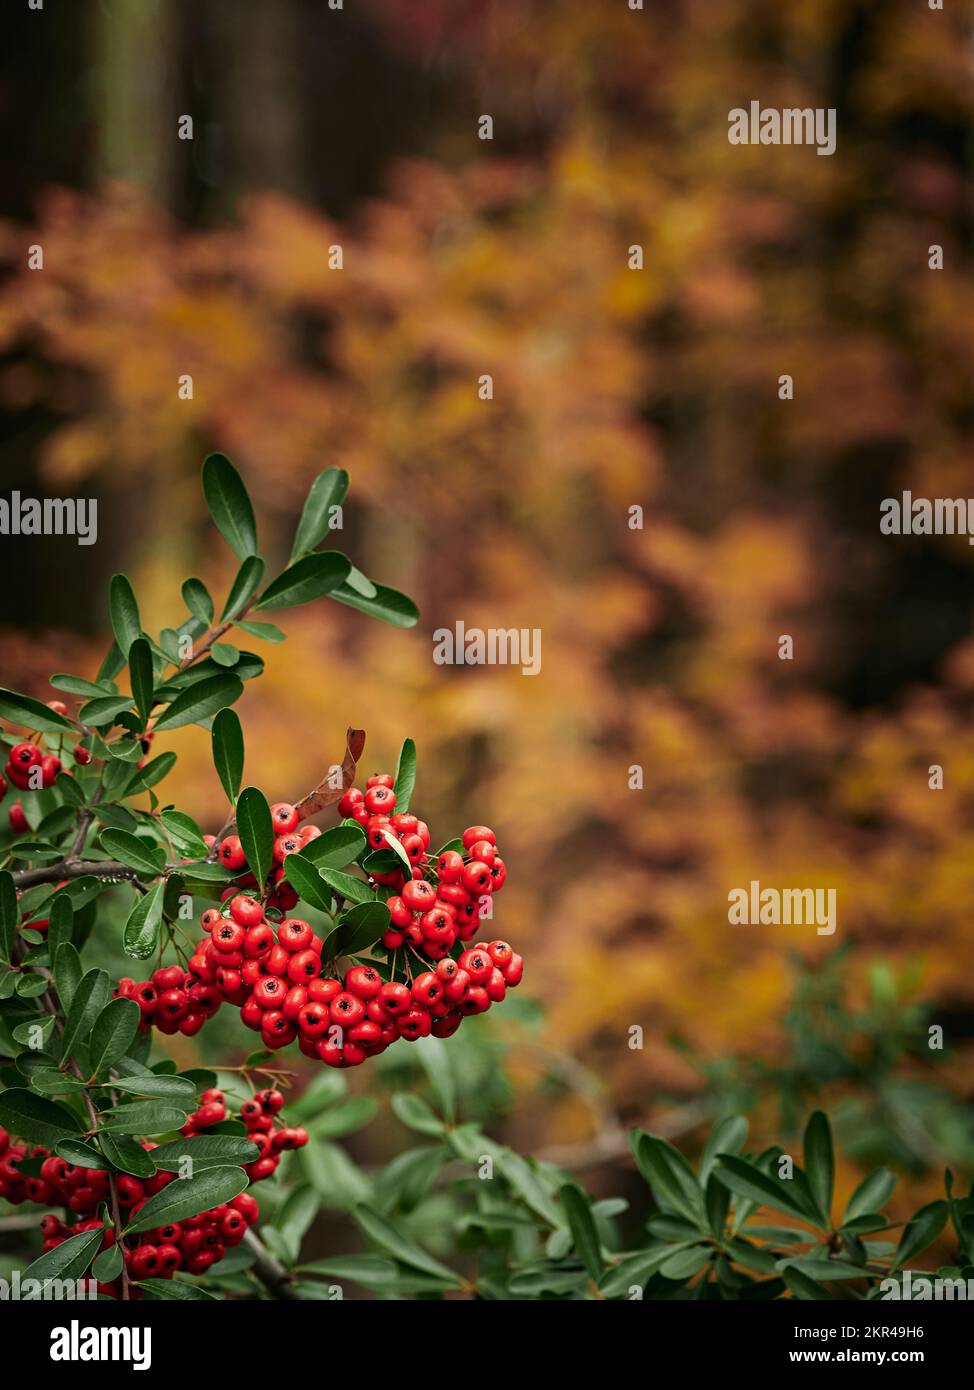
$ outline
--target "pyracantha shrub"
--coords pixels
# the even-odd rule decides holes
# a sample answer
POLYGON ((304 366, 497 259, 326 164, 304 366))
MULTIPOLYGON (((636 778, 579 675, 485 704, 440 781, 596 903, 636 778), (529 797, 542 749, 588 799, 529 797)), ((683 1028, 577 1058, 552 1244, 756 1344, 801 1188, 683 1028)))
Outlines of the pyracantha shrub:
POLYGON ((339 551, 318 549, 334 528, 349 483, 345 472, 329 468, 311 486, 286 567, 267 583, 253 508, 241 477, 223 455, 211 455, 203 465, 203 489, 213 521, 241 562, 220 614, 205 584, 192 577, 181 587, 186 612, 154 637, 145 633, 132 584, 120 573, 110 581, 109 610, 114 640, 95 678, 57 673, 50 684, 67 699, 40 700, 0 688, 0 718, 11 724, 0 795, 16 788, 0 875, 0 1196, 63 1208, 44 1217, 45 1252, 28 1273, 35 1277, 91 1277, 126 1298, 136 1284, 154 1296, 179 1270, 199 1275, 242 1238, 258 1212, 247 1185, 273 1175, 281 1151, 302 1146, 307 1134, 277 1121, 282 1095, 265 1088, 231 1118, 211 1071, 179 1071, 169 1060, 153 1061, 154 1035, 197 1032, 227 1002, 270 1050, 296 1042, 307 1056, 336 1067, 354 1066, 399 1040, 451 1034, 467 1014, 484 1012, 520 979, 521 962, 506 942, 472 942, 506 873, 491 830, 475 827, 431 856, 429 830, 408 810, 417 765, 411 740, 404 743, 396 775, 371 777, 364 794, 352 788, 365 734, 348 730, 345 755, 297 802, 274 804, 243 782, 244 741, 233 705, 264 663, 235 642, 240 636, 278 642, 284 635, 265 615, 326 596, 399 628, 414 625, 418 612, 406 595, 368 579, 339 551), (212 836, 158 791, 177 755, 153 748, 154 739, 190 723, 210 728, 215 767, 231 806, 226 824, 212 836), (122 886, 132 895, 121 933, 121 947, 134 961, 157 960, 150 979, 118 979, 85 959, 104 893, 122 886), (203 939, 187 954, 180 921, 192 900, 204 899, 203 939), (342 823, 322 833, 310 818, 338 805, 342 823))

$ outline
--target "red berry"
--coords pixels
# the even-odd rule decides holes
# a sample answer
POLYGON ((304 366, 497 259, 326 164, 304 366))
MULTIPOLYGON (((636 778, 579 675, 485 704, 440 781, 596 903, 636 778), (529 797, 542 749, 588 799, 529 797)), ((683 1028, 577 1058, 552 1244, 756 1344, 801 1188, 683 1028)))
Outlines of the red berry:
POLYGON ((291 955, 287 971, 288 978, 296 984, 306 984, 318 975, 321 967, 320 957, 315 951, 306 949, 291 955))
POLYGON ((379 814, 388 814, 395 808, 396 798, 394 791, 383 783, 369 788, 365 793, 364 802, 366 810, 372 815, 379 814))
POLYGON ((379 1000, 390 1015, 395 1016, 403 1014, 410 1009, 412 1002, 410 991, 403 983, 389 982, 382 985, 379 994, 379 1000))
POLYGON ((349 1027, 360 1022, 365 1016, 365 1005, 361 999, 346 991, 342 991, 331 1003, 329 1007, 330 1014, 333 1021, 345 1027, 349 1027))
POLYGON ((364 796, 361 790, 353 787, 347 790, 338 803, 338 814, 345 819, 351 818, 357 809, 364 804, 364 796))
POLYGON ((424 912, 433 907, 436 901, 436 893, 432 885, 422 879, 412 879, 404 885, 402 893, 402 900, 410 910, 424 912))
POLYGON ((471 826, 464 831, 461 838, 464 849, 469 850, 472 845, 478 841, 485 840, 496 846, 496 836, 490 828, 485 826, 471 826))
POLYGON ((222 919, 220 923, 212 929, 211 936, 212 948, 222 955, 241 951, 245 941, 247 933, 245 927, 232 918, 228 917, 222 919))
POLYGON ((277 936, 279 944, 292 953, 304 951, 310 947, 314 934, 311 925, 303 919, 297 918, 286 918, 278 925, 277 936))
POLYGON ((289 834, 297 829, 299 817, 297 809, 289 803, 281 802, 273 804, 270 808, 273 827, 276 836, 289 834))
POLYGON ((390 789, 394 787, 394 779, 389 773, 378 773, 369 777, 366 784, 367 788, 379 786, 384 786, 390 789))
POLYGON ((462 884, 471 894, 482 894, 492 892, 493 886, 489 866, 481 860, 471 860, 464 868, 462 876, 462 884))
POLYGON ((238 871, 246 867, 246 859, 239 836, 231 835, 221 842, 218 852, 218 857, 225 867, 232 871, 238 871))
POLYGON ((345 989, 359 998, 366 1001, 377 997, 383 983, 381 977, 372 966, 353 966, 347 973, 345 979, 345 989))
POLYGON ((246 928, 251 928, 259 925, 264 919, 263 910, 259 901, 251 896, 244 894, 240 894, 230 900, 230 912, 235 921, 246 928))

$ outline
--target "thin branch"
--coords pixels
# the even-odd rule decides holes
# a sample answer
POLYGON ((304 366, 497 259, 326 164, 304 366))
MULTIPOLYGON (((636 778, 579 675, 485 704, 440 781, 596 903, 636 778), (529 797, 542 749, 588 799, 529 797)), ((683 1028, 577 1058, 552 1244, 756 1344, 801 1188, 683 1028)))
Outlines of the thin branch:
POLYGON ((139 875, 130 867, 117 861, 90 861, 78 860, 70 862, 66 859, 55 864, 13 873, 12 877, 17 888, 23 889, 37 884, 70 880, 88 876, 114 881, 119 880, 138 882, 139 875))
POLYGON ((294 1281, 287 1270, 266 1247, 253 1229, 248 1229, 244 1237, 244 1243, 248 1245, 256 1257, 251 1270, 274 1297, 285 1300, 296 1300, 298 1296, 294 1281))

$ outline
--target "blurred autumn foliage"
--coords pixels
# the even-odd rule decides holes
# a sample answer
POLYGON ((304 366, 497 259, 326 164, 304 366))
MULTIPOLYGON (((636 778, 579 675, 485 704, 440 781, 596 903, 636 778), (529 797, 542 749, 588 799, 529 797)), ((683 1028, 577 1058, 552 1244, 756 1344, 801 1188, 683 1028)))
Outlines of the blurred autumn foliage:
MULTIPOLYGON (((413 634, 295 612, 287 648, 267 650, 267 674, 242 701, 250 777, 275 798, 304 792, 350 723, 369 730, 366 764, 386 765, 407 733, 420 748, 419 805, 435 830, 468 812, 495 824, 511 870, 497 925, 527 956, 527 987, 546 1005, 545 1044, 583 1059, 623 1118, 647 1117, 665 1097, 692 1097, 704 1082, 670 1039, 677 1032, 703 1057, 776 1055, 795 952, 816 967, 850 944, 853 997, 876 956, 902 971, 907 994, 933 1000, 962 1050, 974 1037, 971 907, 974 890, 974 648, 969 625, 973 552, 962 537, 881 537, 878 504, 887 495, 968 496, 973 295, 963 147, 970 111, 961 5, 936 14, 914 0, 693 1, 646 5, 376 0, 355 21, 409 82, 437 90, 382 168, 381 182, 335 214, 326 199, 244 187, 228 215, 175 217, 131 181, 38 189, 35 221, 7 220, 0 231, 0 399, 15 424, 0 452, 5 481, 27 466, 50 492, 103 498, 102 566, 130 570, 149 623, 169 622, 186 566, 216 584, 232 572, 204 525, 196 473, 206 449, 224 450, 245 473, 266 532, 284 541, 311 478, 328 464, 351 471, 354 501, 345 518, 367 571, 415 595, 424 616, 413 634), (765 104, 837 107, 838 152, 727 145, 727 111, 755 97, 765 104), (461 618, 469 625, 542 629, 543 672, 434 666, 431 633, 461 618), (727 892, 749 883, 837 888, 838 931, 728 925, 727 892), (480 112, 494 116, 494 143, 476 139, 480 112), (43 273, 23 268, 32 243, 44 246, 43 273), (794 376, 795 400, 778 399, 780 374, 794 376), (794 661, 778 660, 779 635, 794 637, 794 661), (944 270, 928 270, 929 245, 944 247, 944 270), (194 399, 177 399, 177 378, 192 374, 194 399), (645 269, 627 268, 631 245, 644 246, 645 269), (930 765, 943 765, 944 790, 928 789, 930 765), (633 764, 644 768, 645 789, 628 789, 633 764), (627 1045, 633 1024, 644 1028, 644 1050, 627 1045), (483 373, 493 376, 493 400, 477 395, 483 373)), ((214 826, 224 811, 200 731, 185 733, 173 795, 214 826)), ((576 1096, 558 1091, 517 1120, 525 1143, 584 1139, 591 1116, 576 1096)), ((5 645, 5 681, 48 698, 49 635, 34 648, 5 645)), ((970 1073, 955 1065, 951 1085, 970 1100, 970 1073)), ((526 1060, 514 1074, 528 1088, 537 1077, 526 1060)))

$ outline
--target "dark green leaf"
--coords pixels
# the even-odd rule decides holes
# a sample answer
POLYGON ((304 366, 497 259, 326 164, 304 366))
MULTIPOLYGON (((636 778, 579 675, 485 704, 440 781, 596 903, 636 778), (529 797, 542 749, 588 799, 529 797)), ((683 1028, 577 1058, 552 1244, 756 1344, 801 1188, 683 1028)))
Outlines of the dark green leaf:
POLYGON ((167 1301, 218 1301, 218 1296, 207 1291, 202 1287, 177 1278, 166 1279, 151 1278, 138 1281, 138 1288, 152 1300, 167 1301))
POLYGON ((887 1168, 878 1168, 869 1174, 861 1181, 852 1194, 846 1208, 843 1225, 861 1216, 878 1212, 889 1199, 895 1187, 896 1181, 895 1175, 887 1168))
POLYGON ((317 869, 340 869, 356 860, 366 844, 365 832, 357 825, 339 825, 323 832, 320 836, 308 842, 300 852, 304 859, 312 862, 317 869))
POLYGON ((132 693, 135 704, 142 718, 143 724, 149 719, 153 703, 153 666, 151 650, 147 641, 143 638, 138 638, 129 650, 129 664, 132 693))
POLYGON ((58 947, 54 956, 53 973, 56 988, 63 1010, 69 1010, 79 983, 84 972, 79 953, 70 941, 65 941, 58 947))
POLYGON ((274 624, 267 622, 237 620, 235 626, 252 637, 275 644, 286 640, 286 634, 274 624))
POLYGON ((915 1256, 931 1245, 940 1233, 947 1220, 949 1208, 944 1200, 929 1203, 917 1211, 907 1223, 902 1233, 893 1263, 890 1268, 891 1272, 903 1267, 915 1256))
POLYGON ((241 560, 257 553, 257 531, 254 513, 246 488, 238 472, 224 455, 214 452, 204 460, 202 475, 204 497, 211 516, 220 533, 241 560))
POLYGON ((135 902, 123 929, 123 948, 126 955, 140 960, 149 958, 157 947, 163 907, 164 883, 159 881, 135 902))
POLYGON ((702 1191, 695 1175, 680 1153, 663 1138, 634 1129, 630 1134, 631 1149, 641 1174, 650 1186, 659 1205, 683 1216, 700 1229, 707 1229, 707 1221, 702 1191))
POLYGON ((605 1267, 600 1244, 588 1196, 572 1182, 562 1186, 559 1194, 570 1228, 575 1249, 590 1277, 597 1283, 605 1267))
POLYGON ((242 562, 228 596, 221 618, 221 622, 242 613, 247 607, 257 590, 263 578, 265 567, 264 562, 258 555, 251 555, 242 562))
POLYGON ((444 1281, 458 1288, 462 1283, 460 1276, 403 1236, 385 1219, 361 1204, 355 1208, 354 1215, 369 1238, 397 1260, 433 1277, 444 1281))
POLYGON ((405 814, 408 810, 415 784, 417 763, 415 744, 411 738, 406 738, 403 743, 400 751, 395 778, 394 790, 396 798, 396 814, 405 814))
POLYGON ((155 878, 164 870, 166 863, 166 855, 162 847, 148 842, 127 831, 109 828, 102 832, 100 838, 110 857, 116 859, 135 870, 141 878, 150 879, 155 878))
POLYGON ((263 884, 273 864, 274 838, 273 822, 267 801, 262 792, 253 786, 243 790, 237 799, 236 812, 237 831, 249 867, 259 883, 263 884))
POLYGON ((114 722, 118 716, 132 707, 132 696, 121 695, 119 696, 101 696, 84 703, 79 712, 79 717, 83 723, 95 728, 101 728, 114 722))
POLYGON ((116 1134, 103 1130, 98 1134, 98 1141, 106 1161, 119 1170, 141 1179, 150 1177, 157 1171, 153 1157, 132 1137, 123 1133, 116 1134))
POLYGON ((127 1229, 134 1233, 170 1223, 176 1223, 230 1201, 248 1186, 247 1174, 239 1167, 215 1167, 196 1173, 193 1177, 178 1179, 147 1199, 127 1229))
POLYGON ((360 879, 335 869, 320 867, 319 871, 323 879, 335 892, 348 901, 359 904, 365 904, 373 901, 373 895, 367 884, 360 879))
POLYGON ((391 1108, 398 1119, 407 1127, 422 1134, 439 1137, 445 1133, 444 1122, 434 1112, 427 1102, 420 1097, 410 1092, 395 1092, 391 1099, 391 1108))
POLYGON ((364 597, 345 584, 332 591, 331 597, 366 614, 397 627, 406 628, 414 626, 419 619, 419 611, 413 601, 399 591, 380 585, 376 585, 376 595, 371 598, 364 597))
POLYGON ((204 629, 209 627, 214 615, 214 605, 213 600, 205 584, 197 578, 189 578, 183 583, 181 591, 183 599, 188 610, 204 629))
POLYGON ((787 1287, 797 1299, 804 1301, 829 1301, 831 1297, 827 1289, 792 1265, 786 1265, 781 1271, 787 1287))
POLYGON ((97 683, 78 676, 60 673, 50 677, 49 684, 60 691, 81 697, 90 698, 117 693, 110 682, 97 683))
POLYGON ((8 720, 29 730, 37 730, 54 734, 67 732, 76 735, 76 727, 67 719, 51 709, 46 705, 30 697, 18 694, 4 688, 0 688, 0 717, 8 720))
POLYGON ((344 555, 337 551, 313 552, 295 562, 267 587, 256 606, 257 611, 263 611, 296 606, 334 592, 348 574, 350 563, 344 555))
POLYGON ((179 1172, 187 1158, 191 1160, 194 1172, 198 1173, 211 1168, 225 1168, 230 1165, 248 1164, 255 1161, 259 1154, 257 1147, 250 1140, 230 1135, 203 1135, 183 1138, 161 1145, 151 1152, 157 1167, 166 1171, 179 1172))
POLYGON ((84 974, 77 987, 67 1017, 62 1036, 63 1056, 70 1056, 79 1041, 87 1042, 95 1021, 107 1003, 111 992, 110 980, 107 972, 101 969, 93 969, 84 974))
POLYGON ((349 475, 345 470, 331 467, 319 474, 311 485, 297 529, 291 554, 292 562, 304 554, 314 550, 331 530, 332 508, 341 505, 348 489, 349 475))
POLYGON ((110 618, 117 646, 122 653, 128 653, 132 645, 141 635, 141 622, 137 602, 130 582, 125 574, 115 574, 109 583, 109 602, 110 618))
POLYGON ((118 997, 110 1001, 100 1013, 94 1024, 89 1045, 89 1056, 92 1075, 101 1076, 120 1058, 126 1054, 138 1031, 141 1015, 139 1007, 134 1000, 123 997, 118 997))
POLYGON ((834 1178, 834 1151, 830 1124, 824 1112, 817 1110, 810 1116, 804 1135, 804 1168, 809 1185, 824 1228, 829 1228, 834 1178))
POLYGON ((205 857, 208 849, 201 830, 193 818, 184 812, 173 810, 165 810, 160 813, 160 820, 174 846, 181 854, 196 857, 205 857))
POLYGON ((144 767, 135 771, 125 789, 125 797, 131 797, 154 786, 166 776, 175 764, 177 756, 174 752, 167 751, 148 762, 144 767))
POLYGON ((728 1155, 721 1155, 714 1170, 716 1177, 736 1195, 789 1214, 807 1222, 810 1218, 800 1203, 786 1188, 783 1183, 766 1175, 751 1163, 728 1155))
POLYGON ((3 869, 0 873, 0 959, 10 962, 12 958, 18 920, 18 914, 16 888, 11 873, 3 869))
POLYGON ((81 1279, 101 1244, 104 1230, 102 1226, 97 1229, 85 1231, 68 1237, 53 1249, 43 1254, 28 1267, 21 1276, 22 1282, 29 1279, 41 1282, 54 1280, 71 1281, 81 1279))
POLYGON ((389 927, 389 910, 384 902, 369 902, 357 905, 347 912, 333 931, 327 935, 323 948, 323 957, 327 959, 364 950, 375 943, 389 927))
POLYGON ((171 1104, 165 1104, 155 1100, 148 1100, 122 1104, 102 1113, 100 1117, 100 1133, 113 1133, 125 1135, 136 1134, 149 1137, 180 1129, 187 1119, 187 1110, 171 1104))
POLYGON ((159 1075, 149 1072, 133 1075, 113 1078, 110 1083, 113 1089, 123 1093, 158 1099, 172 1100, 181 1107, 185 1105, 195 1109, 196 1089, 191 1080, 182 1076, 166 1075, 159 1075))
POLYGON ((314 863, 309 862, 309 857, 300 852, 296 852, 284 857, 284 876, 303 900, 318 909, 327 913, 331 907, 331 894, 314 863))
POLYGON ((70 1110, 23 1088, 14 1088, 0 1093, 0 1124, 26 1142, 52 1149, 61 1140, 70 1138, 81 1133, 81 1124, 70 1110))
POLYGON ((211 734, 213 760, 219 778, 229 800, 233 804, 239 792, 244 768, 244 740, 239 717, 232 709, 223 709, 214 717, 211 734))
POLYGON ((93 1145, 77 1139, 66 1138, 59 1141, 55 1147, 56 1154, 70 1163, 80 1167, 91 1169, 99 1169, 104 1168, 104 1159, 102 1155, 93 1145))
POLYGON ((163 727, 174 728, 201 721, 235 702, 243 692, 243 683, 237 675, 230 672, 209 677, 181 692, 156 720, 156 729, 163 727))
POLYGON ((100 1283, 110 1283, 120 1274, 123 1263, 123 1249, 119 1243, 115 1242, 97 1255, 92 1264, 92 1276, 100 1283))

